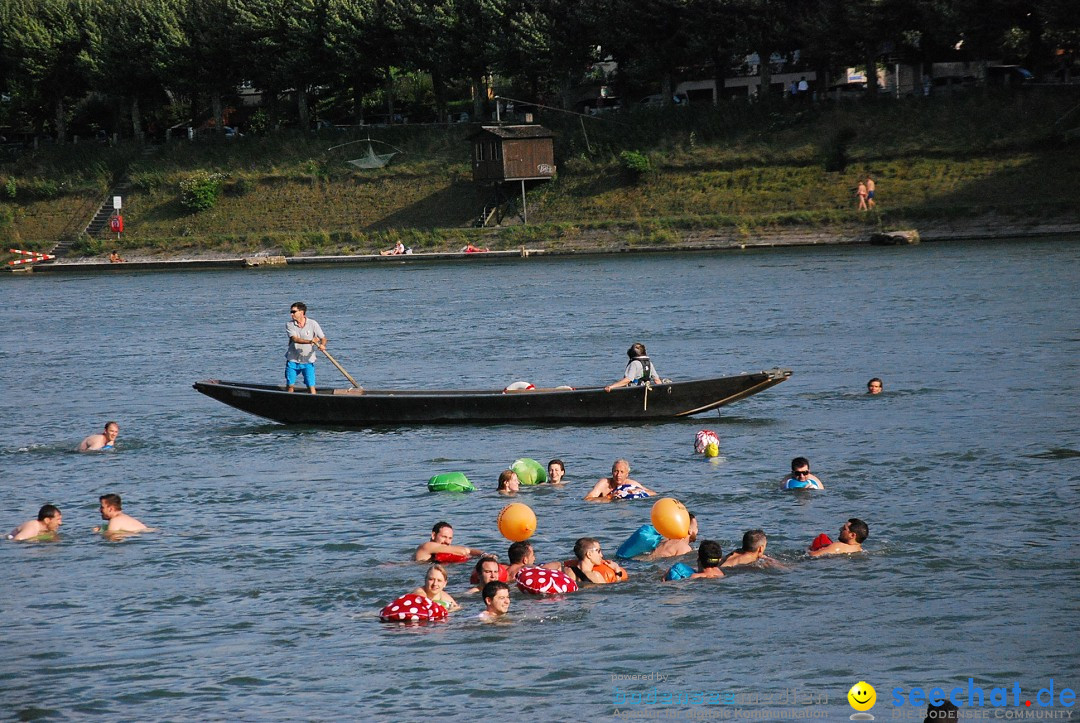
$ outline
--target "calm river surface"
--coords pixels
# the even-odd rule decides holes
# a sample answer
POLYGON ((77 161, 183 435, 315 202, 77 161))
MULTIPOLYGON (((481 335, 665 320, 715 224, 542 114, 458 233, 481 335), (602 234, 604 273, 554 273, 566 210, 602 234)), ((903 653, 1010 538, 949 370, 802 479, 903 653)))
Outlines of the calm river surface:
MULTIPOLYGON (((1041 688, 1080 688, 1080 513, 1080 307, 1080 237, 1033 241, 941 243, 907 247, 821 247, 663 256, 601 257, 254 271, 0 277, 8 333, 0 351, 4 369, 2 467, 5 533, 50 501, 64 510, 59 542, 0 544, 0 717, 171 719, 605 719, 615 713, 780 719, 797 714, 848 719, 847 689, 861 679, 877 688, 876 719, 921 718, 924 706, 893 708, 892 689, 943 686, 1022 687, 1020 706, 1041 688), (619 379, 630 342, 642 340, 664 376, 683 380, 784 366, 795 371, 789 382, 704 417, 667 423, 588 426, 512 425, 354 430, 286 427, 264 422, 197 394, 190 383, 207 378, 277 383, 282 376, 287 310, 298 299, 324 327, 336 358, 366 387, 502 387, 511 382, 584 385, 619 379), (630 459, 633 478, 684 501, 699 517, 702 535, 731 550, 753 526, 769 533, 769 552, 791 566, 786 572, 742 572, 718 581, 659 583, 667 564, 630 562, 631 581, 552 600, 513 596, 509 624, 480 625, 476 598, 465 594, 469 566, 453 566, 448 588, 466 608, 445 623, 410 628, 379 623, 379 608, 421 583, 425 568, 407 561, 438 519, 454 523, 457 542, 506 554, 494 520, 507 501, 493 492, 498 472, 522 456, 565 459, 570 486, 521 492, 540 520, 534 540, 541 561, 570 557, 575 538, 596 535, 609 554, 649 516, 650 502, 587 504, 579 499, 618 456, 630 459), (118 543, 93 535, 99 494, 121 493, 126 511, 160 530, 118 543), (868 521, 867 555, 809 560, 802 551, 819 532, 835 533, 849 516, 868 521), (828 489, 812 496, 778 492, 778 483, 794 455, 806 455, 828 489), (119 451, 78 455, 70 450, 109 418, 120 421, 119 451), (468 496, 426 492, 431 474, 465 471, 481 490, 468 496), (693 455, 694 434, 703 427, 720 434, 720 458, 693 455), (691 695, 735 705, 659 705, 665 693, 691 695), (863 394, 871 376, 885 379, 882 397, 863 394)), ((320 386, 345 385, 324 359, 318 365, 320 386)))

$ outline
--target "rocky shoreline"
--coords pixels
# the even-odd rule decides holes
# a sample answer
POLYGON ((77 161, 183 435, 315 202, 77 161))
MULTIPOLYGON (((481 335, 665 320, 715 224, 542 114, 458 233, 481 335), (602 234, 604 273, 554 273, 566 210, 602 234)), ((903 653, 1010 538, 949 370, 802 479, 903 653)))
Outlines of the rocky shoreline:
POLYGON ((527 247, 478 253, 448 252, 423 252, 392 256, 373 254, 283 256, 265 252, 244 256, 217 252, 142 255, 135 252, 123 263, 112 263, 101 257, 73 260, 63 259, 53 262, 9 268, 10 271, 30 271, 42 273, 154 270, 249 268, 381 263, 393 264, 478 258, 494 259, 551 256, 651 253, 699 252, 759 248, 829 245, 888 245, 957 240, 1028 238, 1080 234, 1080 219, 1064 219, 1020 221, 984 218, 967 221, 934 221, 919 228, 875 233, 864 227, 840 227, 764 229, 711 229, 682 232, 680 241, 658 245, 627 243, 623 230, 584 230, 570 238, 564 237, 549 246, 527 247))

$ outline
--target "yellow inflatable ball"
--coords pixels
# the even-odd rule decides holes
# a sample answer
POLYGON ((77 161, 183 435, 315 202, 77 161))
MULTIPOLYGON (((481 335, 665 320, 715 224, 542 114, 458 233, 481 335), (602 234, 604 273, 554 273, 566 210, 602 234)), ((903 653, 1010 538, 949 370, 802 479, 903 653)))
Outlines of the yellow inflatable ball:
POLYGON ((497 525, 500 532, 504 537, 513 542, 519 542, 528 539, 537 529, 537 519, 530 507, 522 503, 516 502, 505 506, 497 518, 497 525))
POLYGON ((705 451, 705 456, 711 458, 719 456, 719 449, 717 444, 711 442, 706 446, 705 451))
POLYGON ((673 498, 662 498, 653 505, 651 513, 651 522, 660 534, 669 539, 678 539, 689 535, 690 523, 689 512, 681 502, 673 498))

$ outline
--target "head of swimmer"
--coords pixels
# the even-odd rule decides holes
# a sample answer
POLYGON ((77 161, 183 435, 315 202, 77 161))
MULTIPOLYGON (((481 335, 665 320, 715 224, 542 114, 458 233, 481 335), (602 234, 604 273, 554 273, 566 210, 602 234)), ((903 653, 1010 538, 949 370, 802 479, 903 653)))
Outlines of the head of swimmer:
POLYGON ((618 485, 624 483, 629 477, 630 467, 628 463, 625 459, 618 459, 613 464, 611 474, 611 479, 614 485, 618 485))
POLYGON ((519 490, 520 482, 515 472, 511 469, 507 469, 499 474, 497 491, 506 492, 516 492, 519 490))
POLYGON ((485 555, 478 559, 475 569, 478 576, 480 585, 493 581, 498 581, 500 574, 500 567, 496 557, 489 555, 485 555))
POLYGON ((531 565, 535 563, 536 557, 532 544, 526 541, 521 541, 510 544, 508 551, 508 557, 511 564, 516 564, 531 565))
POLYGON ((453 538, 454 532, 452 527, 448 522, 440 521, 433 526, 431 536, 431 541, 441 544, 450 545, 453 543, 453 538))
POLYGON ((574 547, 574 552, 575 556, 579 561, 583 561, 592 556, 594 562, 602 561, 603 557, 600 542, 594 538, 584 537, 577 540, 574 547))
POLYGON ((49 532, 54 532, 62 525, 62 514, 58 507, 51 504, 47 504, 40 507, 37 519, 45 528, 49 532))
POLYGON ((699 547, 698 554, 699 567, 703 570, 710 567, 719 567, 723 556, 721 546, 718 542, 711 540, 703 540, 699 547))
POLYGON ((839 535, 840 541, 849 544, 855 542, 860 544, 866 540, 868 536, 868 524, 857 518, 851 518, 840 528, 839 535))
POLYGON ((881 379, 874 377, 867 384, 868 394, 873 395, 880 394, 883 390, 883 383, 881 379))

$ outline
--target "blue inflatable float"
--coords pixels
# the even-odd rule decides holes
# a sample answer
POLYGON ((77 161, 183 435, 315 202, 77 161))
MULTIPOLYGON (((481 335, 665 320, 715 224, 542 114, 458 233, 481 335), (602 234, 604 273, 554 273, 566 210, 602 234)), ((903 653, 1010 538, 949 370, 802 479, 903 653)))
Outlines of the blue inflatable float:
POLYGON ((664 538, 651 523, 638 528, 617 550, 616 557, 622 559, 628 559, 653 552, 657 548, 664 538))

